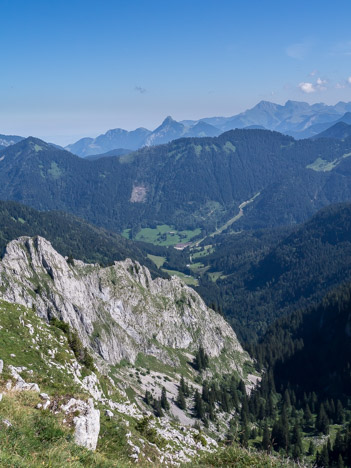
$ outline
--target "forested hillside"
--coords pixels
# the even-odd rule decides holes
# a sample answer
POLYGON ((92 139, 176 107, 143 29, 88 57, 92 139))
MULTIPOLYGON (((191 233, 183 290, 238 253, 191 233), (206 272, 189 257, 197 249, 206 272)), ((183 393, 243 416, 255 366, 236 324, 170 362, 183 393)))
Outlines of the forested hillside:
POLYGON ((246 201, 253 200, 245 209, 245 215, 238 221, 238 228, 253 228, 292 224, 303 221, 320 208, 332 202, 345 201, 351 196, 351 141, 319 140, 304 140, 298 141, 275 132, 260 130, 238 130, 228 132, 214 138, 190 138, 177 140, 165 145, 141 149, 137 152, 118 157, 101 158, 95 161, 87 161, 35 139, 29 138, 0 152, 0 198, 19 201, 41 210, 56 209, 69 211, 97 225, 120 232, 129 227, 131 236, 135 237, 142 227, 154 227, 165 224, 177 230, 186 229, 201 229, 203 234, 211 232, 237 214, 239 205, 246 201))
POLYGON ((210 302, 220 305, 224 313, 239 331, 245 340, 250 340, 263 333, 267 325, 278 317, 320 300, 328 290, 351 278, 351 203, 332 205, 320 211, 309 221, 299 227, 280 230, 266 230, 222 237, 218 244, 213 240, 214 252, 201 258, 201 262, 210 269, 201 277, 198 291, 210 302), (212 272, 221 272, 215 283, 211 278, 212 272))
MULTIPOLYGON (((48 239, 52 244, 62 255, 69 256, 88 262, 98 263, 105 265, 128 258, 134 259, 149 267, 153 275, 166 276, 164 272, 157 269, 147 256, 148 251, 147 247, 128 240, 119 235, 91 225, 84 221, 68 213, 55 211, 41 212, 12 201, 0 201, 0 250, 2 254, 8 242, 21 236, 42 236, 48 239)), ((162 254, 165 249, 158 247, 156 252, 162 254)))

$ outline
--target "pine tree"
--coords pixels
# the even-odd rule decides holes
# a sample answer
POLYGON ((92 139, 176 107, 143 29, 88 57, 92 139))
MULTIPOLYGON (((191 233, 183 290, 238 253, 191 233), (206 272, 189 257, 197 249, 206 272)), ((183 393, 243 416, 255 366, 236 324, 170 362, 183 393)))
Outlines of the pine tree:
POLYGON ((322 448, 322 449, 318 457, 317 458, 317 465, 320 466, 324 468, 328 468, 329 466, 329 457, 327 445, 325 444, 322 448))
POLYGON ((327 435, 329 432, 329 420, 325 411, 323 403, 321 403, 319 411, 316 422, 316 428, 319 432, 327 435))
POLYGON ((203 382, 202 391, 202 399, 207 403, 209 403, 210 399, 209 389, 207 381, 206 380, 203 382))
POLYGON ((208 353, 205 353, 204 349, 201 344, 195 356, 194 365, 195 368, 200 372, 208 367, 209 363, 209 358, 207 354, 208 353))
POLYGON ((152 405, 153 401, 153 397, 150 391, 146 390, 144 400, 147 405, 152 405))
POLYGON ((344 409, 342 404, 340 400, 338 400, 336 406, 336 413, 335 420, 337 424, 343 424, 344 422, 345 417, 344 414, 344 409))
POLYGON ((304 427, 307 429, 312 426, 313 422, 313 417, 308 404, 306 404, 304 412, 304 427))
POLYGON ((248 426, 246 420, 244 424, 242 427, 240 435, 240 442, 244 448, 248 446, 249 436, 249 431, 248 426))
POLYGON ((164 386, 162 387, 161 400, 161 407, 165 410, 169 410, 170 408, 169 402, 168 402, 166 390, 164 386))
POLYGON ((178 392, 178 394, 176 402, 177 405, 180 409, 185 410, 186 408, 186 402, 183 391, 182 391, 181 387, 179 387, 178 392))
POLYGON ((156 399, 158 400, 154 400, 154 406, 153 404, 155 416, 158 417, 163 417, 164 415, 162 410, 161 401, 160 399, 156 399))
POLYGON ((194 400, 195 398, 195 405, 194 407, 195 417, 199 419, 203 419, 205 415, 203 405, 202 399, 198 391, 199 390, 196 390, 194 400))
POLYGON ((270 433, 269 430, 267 423, 267 421, 264 426, 263 432, 262 443, 262 449, 268 451, 266 452, 270 451, 271 447, 270 433))
POLYGON ((301 457, 303 450, 302 440, 301 431, 300 427, 297 422, 296 422, 292 432, 291 443, 293 446, 293 455, 294 459, 297 459, 301 457))

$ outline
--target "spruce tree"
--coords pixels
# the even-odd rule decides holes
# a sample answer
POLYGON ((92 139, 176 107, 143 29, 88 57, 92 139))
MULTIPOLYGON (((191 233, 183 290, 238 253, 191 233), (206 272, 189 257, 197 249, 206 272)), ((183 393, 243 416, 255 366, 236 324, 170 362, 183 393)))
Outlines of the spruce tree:
POLYGON ((271 445, 270 434, 268 426, 266 421, 263 431, 262 444, 262 449, 268 452, 269 450, 270 452, 271 445))
POLYGON ((303 450, 302 440, 301 431, 299 424, 296 422, 292 432, 291 443, 293 447, 293 455, 294 459, 297 459, 301 457, 303 450))
POLYGON ((341 454, 339 454, 337 468, 345 468, 345 465, 341 454))
POLYGON ((181 387, 179 387, 178 392, 178 394, 176 402, 177 405, 180 409, 185 410, 186 408, 186 401, 184 395, 184 394, 181 387))
POLYGON ((161 407, 165 410, 169 410, 170 408, 169 402, 168 402, 166 390, 164 386, 162 387, 161 400, 161 407))
POLYGON ((195 417, 199 419, 203 419, 205 415, 204 411, 203 404, 201 396, 198 391, 199 390, 196 390, 194 400, 195 398, 195 404, 194 409, 195 417))
POLYGON ((326 435, 329 433, 329 420, 327 415, 325 411, 323 403, 321 403, 318 415, 316 421, 316 427, 317 431, 326 435))

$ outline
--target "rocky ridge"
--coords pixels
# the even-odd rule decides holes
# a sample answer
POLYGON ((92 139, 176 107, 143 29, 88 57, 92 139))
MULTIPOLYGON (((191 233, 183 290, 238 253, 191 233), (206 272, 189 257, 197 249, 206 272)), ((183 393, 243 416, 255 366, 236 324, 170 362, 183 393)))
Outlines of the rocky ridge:
MULTIPOLYGON (((176 404, 180 378, 184 376, 194 392, 201 389, 198 372, 191 365, 200 343, 210 358, 210 365, 201 378, 228 373, 244 379, 249 390, 259 377, 247 374, 252 362, 238 341, 235 334, 222 317, 207 307, 197 293, 183 284, 178 278, 152 280, 149 271, 138 263, 128 260, 103 268, 63 257, 56 252, 48 241, 40 237, 23 237, 9 243, 0 265, 0 422, 10 430, 13 426, 17 430, 22 424, 11 412, 11 405, 21 400, 20 393, 32 394, 30 408, 21 408, 33 418, 37 418, 36 414, 50 415, 64 433, 69 434, 74 443, 88 450, 108 454, 116 440, 124 445, 123 454, 127 459, 145 463, 157 462, 165 466, 188 462, 203 451, 211 452, 218 450, 217 440, 225 436, 231 415, 220 413, 220 406, 216 424, 211 421, 206 430, 204 423, 194 417, 193 396, 187 397, 187 408, 183 410, 176 404), (95 364, 88 366, 80 361, 71 346, 68 333, 56 323, 64 324, 77 331, 81 340, 93 355, 95 364), (147 391, 156 399, 160 398, 162 388, 166 389, 170 409, 155 419, 152 407, 145 403, 144 395, 147 391)), ((114 450, 120 450, 118 443, 114 450)))
POLYGON ((151 355, 171 365, 178 365, 179 359, 169 350, 178 350, 182 353, 195 353, 201 343, 208 355, 224 365, 227 371, 236 370, 241 376, 244 362, 251 360, 239 343, 233 330, 222 317, 207 307, 198 294, 175 277, 170 280, 158 278, 152 280, 148 269, 129 259, 119 262, 110 267, 102 268, 98 265, 89 265, 77 260, 69 264, 66 259, 56 252, 48 241, 40 237, 31 238, 23 237, 9 243, 0 265, 0 295, 4 300, 36 309, 38 315, 47 321, 54 316, 66 322, 77 331, 84 345, 90 347, 108 364, 117 364, 123 359, 133 364, 139 353, 151 355))

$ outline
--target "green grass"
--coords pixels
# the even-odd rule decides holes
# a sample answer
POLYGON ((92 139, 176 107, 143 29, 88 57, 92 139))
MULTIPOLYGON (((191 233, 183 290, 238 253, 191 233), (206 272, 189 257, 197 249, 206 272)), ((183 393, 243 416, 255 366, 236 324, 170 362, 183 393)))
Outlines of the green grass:
POLYGON ((38 152, 43 150, 43 147, 37 144, 35 144, 34 147, 35 152, 38 152))
POLYGON ((197 249, 192 250, 191 257, 192 255, 192 259, 196 259, 200 258, 205 257, 215 251, 215 249, 214 247, 210 245, 206 245, 206 246, 195 248, 197 249))
POLYGON ((224 146, 224 149, 226 153, 234 153, 236 151, 236 147, 229 141, 227 141, 224 146))
POLYGON ((184 273, 174 270, 163 269, 161 270, 167 273, 171 276, 176 276, 183 280, 187 285, 196 286, 198 285, 198 280, 195 278, 189 275, 185 275, 184 273))
POLYGON ((247 450, 235 444, 233 445, 210 454, 202 456, 197 460, 193 460, 190 464, 183 465, 183 468, 210 468, 214 467, 227 468, 231 467, 240 468, 274 468, 293 467, 298 466, 293 462, 269 455, 263 452, 252 450, 247 450))
POLYGON ((339 161, 339 160, 336 159, 332 161, 328 161, 321 158, 317 158, 314 162, 306 166, 306 168, 311 169, 317 172, 328 172, 332 170, 338 165, 339 161))
POLYGON ((189 365, 189 358, 180 350, 175 350, 171 348, 165 347, 164 348, 169 355, 179 360, 179 366, 173 366, 166 364, 155 357, 150 355, 146 355, 139 353, 134 366, 138 367, 163 374, 168 376, 172 378, 178 378, 178 374, 182 375, 191 380, 192 380, 192 369, 189 365))
POLYGON ((51 166, 48 172, 52 177, 52 178, 56 180, 60 178, 61 177, 63 173, 61 169, 59 167, 56 162, 51 162, 51 166))
POLYGON ((122 233, 120 234, 127 239, 130 239, 130 233, 131 229, 124 229, 122 233))
POLYGON ((210 278, 213 282, 215 282, 220 278, 222 277, 222 272, 209 272, 208 274, 210 278))
POLYGON ((160 268, 162 267, 166 260, 166 257, 154 255, 149 254, 147 255, 150 260, 154 262, 157 267, 160 268))
MULTIPOLYGON (((37 316, 34 311, 16 304, 10 304, 4 301, 0 301, 0 355, 6 365, 21 366, 27 367, 27 371, 21 374, 27 382, 37 382, 42 392, 49 390, 58 394, 71 392, 82 396, 82 390, 74 381, 73 377, 64 370, 48 364, 49 351, 55 348, 58 350, 54 358, 49 358, 57 365, 66 366, 75 359, 73 354, 68 345, 67 340, 62 331, 48 325, 37 316), (31 324, 34 332, 32 336, 27 324, 31 324), (37 340, 33 343, 33 338, 37 340)), ((6 370, 1 377, 6 378, 6 370)))
POLYGON ((202 274, 208 270, 209 266, 205 266, 204 264, 200 262, 196 262, 196 263, 191 264, 189 268, 190 268, 193 273, 197 275, 202 274))
POLYGON ((351 155, 351 153, 345 153, 342 157, 335 159, 332 161, 328 161, 323 159, 319 157, 312 163, 306 166, 306 168, 313 170, 317 172, 329 172, 331 171, 341 163, 343 159, 348 159, 351 155))
MULTIPOLYGON (((37 468, 41 466, 55 468, 76 468, 85 467, 108 468, 112 467, 123 468, 132 466, 131 462, 121 460, 122 450, 118 456, 118 462, 115 455, 108 457, 98 451, 95 453, 75 445, 73 441, 73 435, 71 427, 62 423, 63 415, 55 415, 48 411, 40 411, 34 408, 40 402, 40 396, 31 392, 20 392, 6 395, 0 403, 0 420, 6 419, 11 422, 12 427, 7 427, 0 423, 0 466, 8 468, 37 468)), ((110 447, 121 446, 120 438, 116 435, 114 439, 109 441, 110 447)), ((106 444, 104 437, 107 433, 104 422, 102 428, 103 444, 106 444)), ((108 432, 113 432, 111 427, 108 432)))
MULTIPOLYGON (((167 225, 157 225, 157 228, 144 228, 139 231, 135 237, 135 240, 140 241, 151 243, 155 245, 166 246, 173 246, 180 243, 187 243, 191 241, 191 239, 201 234, 201 229, 178 231, 171 226, 167 225)), ((125 229, 123 233, 127 234, 125 229)))

